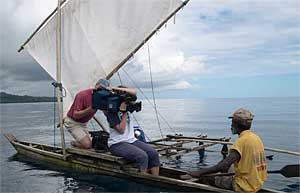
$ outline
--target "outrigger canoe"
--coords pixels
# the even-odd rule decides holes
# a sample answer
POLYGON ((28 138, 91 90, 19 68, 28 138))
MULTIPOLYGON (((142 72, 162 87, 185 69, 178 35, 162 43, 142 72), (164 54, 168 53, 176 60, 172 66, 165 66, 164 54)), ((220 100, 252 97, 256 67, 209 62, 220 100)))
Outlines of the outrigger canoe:
MULTIPOLYGON (((159 176, 155 176, 148 174, 141 174, 135 166, 122 158, 112 155, 108 152, 103 153, 93 150, 84 150, 71 147, 66 149, 67 154, 64 156, 61 148, 47 145, 22 141, 17 140, 16 137, 11 134, 3 134, 6 137, 16 150, 18 154, 20 154, 36 161, 48 163, 68 169, 71 169, 77 171, 91 173, 95 174, 106 175, 129 179, 146 184, 156 185, 162 187, 176 189, 183 191, 210 192, 234 192, 232 191, 223 189, 202 183, 199 179, 193 178, 186 180, 181 180, 180 176, 188 173, 187 171, 161 166, 159 176)), ((263 188, 258 192, 280 192, 280 191, 263 188)), ((162 147, 156 147, 157 150, 162 147)))

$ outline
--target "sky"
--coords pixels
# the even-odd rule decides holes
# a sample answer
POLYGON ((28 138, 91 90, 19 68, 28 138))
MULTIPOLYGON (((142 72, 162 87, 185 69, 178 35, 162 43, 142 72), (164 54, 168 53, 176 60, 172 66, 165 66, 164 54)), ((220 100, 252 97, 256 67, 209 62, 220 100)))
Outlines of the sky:
MULTIPOLYGON (((151 78, 149 74, 149 68, 148 45, 149 47, 154 89, 157 97, 164 98, 224 98, 247 97, 299 97, 300 83, 300 0, 266 0, 262 1, 256 0, 230 0, 226 1, 216 0, 191 0, 189 4, 167 23, 120 71, 122 82, 130 86, 134 86, 125 72, 135 76, 129 77, 144 91, 150 95, 151 85, 151 78)), ((16 53, 19 47, 56 6, 56 1, 50 0, 11 0, 1 2, 1 26, 6 26, 1 28, 1 69, 0 73, 1 91, 22 95, 47 96, 53 96, 52 80, 27 52, 16 53)), ((116 75, 112 80, 112 84, 118 84, 118 78, 116 75)))

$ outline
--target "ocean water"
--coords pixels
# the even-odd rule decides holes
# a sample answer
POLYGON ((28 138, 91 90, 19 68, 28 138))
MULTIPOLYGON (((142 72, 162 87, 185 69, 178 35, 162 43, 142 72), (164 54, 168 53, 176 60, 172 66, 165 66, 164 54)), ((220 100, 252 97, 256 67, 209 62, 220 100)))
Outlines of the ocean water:
MULTIPOLYGON (((230 122, 227 118, 235 109, 242 107, 250 109, 255 116, 252 131, 260 136, 266 147, 283 149, 300 152, 299 98, 242 98, 238 99, 203 99, 173 100, 162 99, 157 101, 157 107, 160 114, 164 117, 157 122, 155 112, 147 101, 143 101, 143 111, 135 114, 138 122, 145 132, 148 138, 153 140, 161 137, 161 133, 164 135, 177 133, 189 136, 196 136, 204 133, 210 137, 219 137, 230 136, 235 140, 237 136, 232 136, 230 129, 230 122)), ((53 165, 42 164, 17 155, 14 149, 1 134, 1 192, 5 193, 12 192, 175 192, 176 190, 150 186, 135 182, 108 176, 94 175, 64 170, 53 165)), ((18 139, 53 145, 60 145, 59 129, 54 130, 54 110, 53 103, 30 103, 26 104, 0 104, 1 116, 1 133, 13 133, 18 139)), ((197 152, 185 155, 179 160, 163 160, 163 163, 179 168, 190 170, 194 170, 212 165, 222 159, 220 152, 222 145, 217 145, 211 148, 215 152, 206 152, 205 162, 200 163, 197 152)), ((278 174, 270 174, 264 186, 270 188, 287 192, 300 192, 300 178, 286 178, 278 174)), ((268 170, 277 170, 288 164, 300 164, 300 157, 272 152, 266 152, 267 155, 274 155, 273 160, 267 160, 268 170)), ((97 125, 91 121, 90 130, 98 130, 97 125)), ((66 132, 67 147, 72 137, 66 132)), ((99 118, 104 119, 102 115, 98 113, 99 118)))

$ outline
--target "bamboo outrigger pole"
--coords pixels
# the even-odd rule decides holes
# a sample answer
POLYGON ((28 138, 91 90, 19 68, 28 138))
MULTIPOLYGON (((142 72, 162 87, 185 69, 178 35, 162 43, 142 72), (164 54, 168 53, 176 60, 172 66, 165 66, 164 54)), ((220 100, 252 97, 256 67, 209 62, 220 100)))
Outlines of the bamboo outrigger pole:
POLYGON ((61 0, 58 0, 57 13, 57 19, 56 38, 56 80, 59 86, 56 87, 57 98, 58 106, 59 120, 61 136, 61 144, 64 157, 64 159, 66 158, 65 143, 64 131, 63 124, 63 106, 62 93, 61 74, 61 0))
MULTIPOLYGON (((191 137, 177 136, 169 135, 166 137, 173 138, 177 141, 193 141, 200 142, 215 143, 222 144, 233 145, 233 142, 217 140, 210 140, 197 137, 191 137)), ((278 149, 266 147, 264 148, 266 151, 270 151, 279 153, 283 153, 293 155, 300 156, 300 152, 290 151, 288 150, 278 149)))

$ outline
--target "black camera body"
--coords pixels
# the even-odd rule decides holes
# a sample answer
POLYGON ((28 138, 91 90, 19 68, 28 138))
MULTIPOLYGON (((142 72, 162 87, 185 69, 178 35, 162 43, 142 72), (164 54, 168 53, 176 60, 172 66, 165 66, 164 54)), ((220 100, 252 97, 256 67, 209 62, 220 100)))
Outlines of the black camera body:
POLYGON ((136 95, 132 95, 126 92, 122 91, 110 91, 102 88, 100 89, 96 89, 93 91, 92 98, 92 107, 93 109, 97 109, 104 110, 110 112, 119 112, 120 110, 120 106, 122 102, 126 102, 127 106, 127 107, 126 111, 131 112, 131 113, 135 111, 137 112, 141 111, 142 106, 142 102, 136 102, 137 98, 137 96, 136 95))

